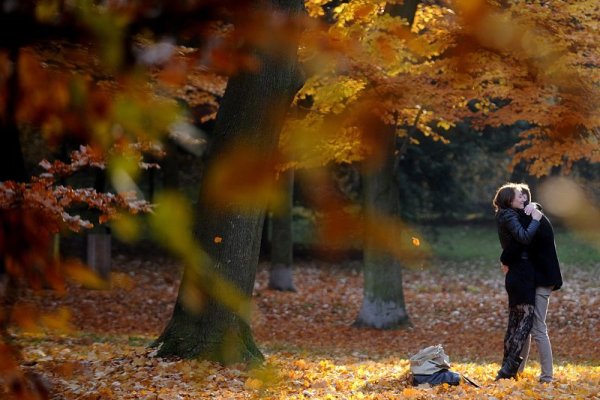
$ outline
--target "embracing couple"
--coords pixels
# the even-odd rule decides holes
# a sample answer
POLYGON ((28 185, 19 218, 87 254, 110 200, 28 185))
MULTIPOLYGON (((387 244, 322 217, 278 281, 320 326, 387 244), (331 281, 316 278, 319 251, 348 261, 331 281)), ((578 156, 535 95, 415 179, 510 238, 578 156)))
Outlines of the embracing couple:
POLYGON ((538 349, 541 367, 540 382, 551 382, 553 378, 553 360, 551 346, 547 330, 546 317, 550 293, 562 287, 562 278, 555 246, 553 229, 547 217, 542 213, 539 205, 531 202, 531 194, 528 185, 509 183, 498 188, 493 201, 500 242, 503 251, 500 259, 505 277, 505 287, 508 294, 509 306, 508 326, 504 340, 504 356, 501 368, 498 372, 496 379, 513 378, 524 369, 528 355, 532 336, 535 341, 538 349))

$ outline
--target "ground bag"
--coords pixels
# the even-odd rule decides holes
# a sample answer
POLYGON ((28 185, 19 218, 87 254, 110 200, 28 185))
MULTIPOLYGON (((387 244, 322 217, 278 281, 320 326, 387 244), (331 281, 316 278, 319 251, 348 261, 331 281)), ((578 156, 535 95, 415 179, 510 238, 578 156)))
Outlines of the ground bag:
POLYGON ((413 385, 427 384, 436 385, 446 383, 450 385, 459 385, 461 382, 461 378, 475 387, 479 387, 479 385, 465 376, 449 370, 450 366, 449 357, 445 353, 442 346, 438 344, 435 346, 430 346, 418 352, 410 358, 410 370, 413 376, 413 385))
POLYGON ((430 346, 421 350, 410 358, 410 370, 413 375, 431 375, 443 370, 448 370, 450 367, 449 357, 446 355, 442 346, 439 344, 435 346, 430 346))
POLYGON ((461 376, 457 373, 451 371, 444 369, 430 375, 419 375, 413 374, 413 385, 416 386, 422 384, 429 384, 433 386, 441 384, 446 383, 450 385, 459 385, 461 381, 461 376))

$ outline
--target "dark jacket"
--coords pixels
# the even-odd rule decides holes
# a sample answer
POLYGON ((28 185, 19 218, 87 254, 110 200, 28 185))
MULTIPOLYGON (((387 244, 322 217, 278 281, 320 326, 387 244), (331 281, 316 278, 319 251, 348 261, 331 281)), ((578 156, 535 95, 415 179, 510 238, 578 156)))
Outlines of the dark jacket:
POLYGON ((538 228, 539 228, 540 222, 532 219, 530 223, 525 228, 521 223, 519 219, 520 214, 516 210, 512 209, 501 209, 496 214, 496 218, 500 243, 503 250, 509 247, 510 243, 514 240, 523 245, 527 245, 531 243, 538 228))
MULTIPOLYGON (((540 226, 527 248, 515 240, 512 240, 502 253, 501 258, 502 263, 509 266, 517 260, 521 255, 523 251, 527 251, 535 269, 535 286, 552 286, 554 291, 560 289, 563 283, 560 267, 555 244, 553 227, 548 218, 544 215, 540 221, 540 226)), ((527 227, 532 220, 531 216, 529 216, 522 212, 519 212, 519 221, 523 227, 527 227)))
POLYGON ((521 304, 535 304, 535 272, 533 264, 529 258, 528 247, 540 225, 540 221, 532 220, 525 228, 521 223, 519 219, 519 213, 513 209, 502 209, 497 212, 496 217, 499 238, 503 250, 507 250, 511 251, 511 258, 508 262, 509 270, 505 277, 505 286, 508 296, 509 306, 515 306, 521 304), (522 245, 516 251, 512 251, 511 243, 516 242, 522 245))

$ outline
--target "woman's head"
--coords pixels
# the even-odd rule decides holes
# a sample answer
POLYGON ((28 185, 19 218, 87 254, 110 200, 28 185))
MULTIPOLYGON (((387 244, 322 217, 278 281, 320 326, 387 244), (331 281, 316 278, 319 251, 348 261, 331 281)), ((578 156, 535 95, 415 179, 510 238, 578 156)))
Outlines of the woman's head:
POLYGON ((519 185, 512 183, 507 183, 499 188, 496 193, 493 200, 493 205, 496 211, 498 211, 501 209, 513 208, 520 209, 524 208, 525 200, 519 185))

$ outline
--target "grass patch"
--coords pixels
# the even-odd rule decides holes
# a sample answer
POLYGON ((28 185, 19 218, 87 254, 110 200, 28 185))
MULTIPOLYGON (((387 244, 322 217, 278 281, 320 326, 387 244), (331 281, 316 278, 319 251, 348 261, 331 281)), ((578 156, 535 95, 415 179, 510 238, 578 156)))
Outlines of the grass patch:
MULTIPOLYGON (((451 261, 467 261, 480 260, 496 263, 499 259, 501 249, 495 224, 491 220, 490 224, 483 225, 479 224, 469 224, 446 226, 439 225, 415 226, 420 235, 419 239, 430 247, 434 258, 451 261)), ((555 228, 555 240, 560 261, 564 264, 591 265, 597 264, 600 259, 600 249, 593 246, 574 233, 564 228, 555 228)), ((294 232, 294 239, 296 243, 311 246, 319 246, 315 241, 315 221, 308 218, 295 217, 293 226, 294 232)))
MULTIPOLYGON (((467 226, 446 226, 426 227, 422 229, 423 239, 430 244, 434 255, 439 258, 456 261, 479 259, 494 261, 499 260, 501 249, 498 238, 496 226, 467 226)), ((570 264, 586 265, 597 263, 600 258, 600 249, 593 247, 581 239, 575 234, 565 229, 555 229, 555 240, 559 257, 561 263, 570 264)))

